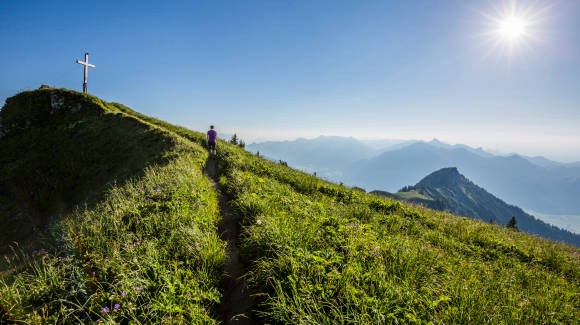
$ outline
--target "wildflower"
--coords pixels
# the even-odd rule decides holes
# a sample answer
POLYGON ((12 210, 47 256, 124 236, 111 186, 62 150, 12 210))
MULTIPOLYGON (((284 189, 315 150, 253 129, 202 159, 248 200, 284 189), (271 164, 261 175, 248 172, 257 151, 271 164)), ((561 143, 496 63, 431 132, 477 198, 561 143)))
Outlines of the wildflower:
POLYGON ((120 308, 120 303, 119 305, 118 303, 114 305, 114 309, 117 310, 120 308))
POLYGON ((163 317, 167 320, 171 319, 170 318, 170 316, 166 315, 163 317))
POLYGON ((133 245, 133 247, 136 247, 140 245, 140 243, 139 242, 135 242, 133 245))
POLYGON ((140 292, 142 291, 142 288, 139 286, 137 286, 136 289, 139 293, 140 292))
POLYGON ((127 291, 123 291, 122 294, 124 296, 126 296, 128 294, 127 291))
POLYGON ((190 293, 189 291, 185 294, 189 296, 190 294, 191 296, 191 291, 190 293))
POLYGON ((262 223, 262 220, 259 219, 255 222, 259 225, 263 224, 262 223))
POLYGON ((111 310, 107 307, 105 307, 102 309, 103 313, 107 313, 111 310))
POLYGON ((91 272, 92 276, 94 277, 96 273, 97 272, 92 271, 94 272, 91 272))

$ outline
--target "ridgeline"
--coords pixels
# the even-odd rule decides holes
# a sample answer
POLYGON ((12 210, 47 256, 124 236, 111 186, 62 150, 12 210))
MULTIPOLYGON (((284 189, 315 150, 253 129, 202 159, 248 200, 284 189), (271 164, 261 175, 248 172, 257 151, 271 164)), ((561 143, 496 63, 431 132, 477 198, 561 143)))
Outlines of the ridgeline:
POLYGON ((382 191, 373 191, 373 193, 422 205, 436 210, 447 211, 457 215, 495 223, 505 226, 513 216, 517 219, 517 228, 525 232, 574 245, 580 248, 580 235, 550 225, 528 214, 518 207, 506 203, 475 184, 458 172, 457 168, 452 167, 441 169, 430 174, 413 186, 407 186, 397 193, 392 194, 382 191))

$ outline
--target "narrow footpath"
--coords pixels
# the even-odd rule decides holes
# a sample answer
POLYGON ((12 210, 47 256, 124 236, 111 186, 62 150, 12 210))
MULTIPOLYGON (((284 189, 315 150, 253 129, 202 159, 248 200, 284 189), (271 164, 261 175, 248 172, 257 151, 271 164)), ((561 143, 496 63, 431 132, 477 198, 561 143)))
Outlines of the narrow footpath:
POLYGON ((222 240, 227 241, 227 259, 225 267, 225 276, 221 283, 223 295, 222 303, 219 307, 219 311, 222 315, 224 324, 255 324, 251 314, 252 298, 247 291, 246 281, 242 277, 244 269, 239 256, 238 240, 240 229, 240 219, 239 215, 233 212, 227 203, 227 199, 221 191, 217 182, 216 158, 209 157, 206 163, 205 173, 213 180, 213 186, 219 196, 219 204, 222 221, 220 225, 220 232, 222 240))

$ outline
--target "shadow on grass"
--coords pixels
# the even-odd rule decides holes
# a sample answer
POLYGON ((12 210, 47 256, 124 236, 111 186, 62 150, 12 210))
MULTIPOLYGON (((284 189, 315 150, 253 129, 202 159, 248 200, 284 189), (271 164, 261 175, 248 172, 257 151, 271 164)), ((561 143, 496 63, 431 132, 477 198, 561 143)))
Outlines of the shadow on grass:
MULTIPOLYGON (((12 131, 0 137, 0 222, 0 256, 10 253, 10 246, 18 245, 22 249, 39 249, 41 245, 51 245, 55 242, 50 233, 50 225, 55 221, 70 214, 77 206, 92 206, 101 200, 111 184, 121 184, 130 178, 140 176, 147 167, 153 164, 165 164, 170 158, 165 155, 175 144, 175 139, 167 133, 125 114, 108 110, 94 98, 73 92, 61 90, 40 90, 20 94, 8 99, 0 114, 0 125, 14 125, 12 131), (61 108, 55 111, 55 99, 61 108)), ((3 257, 0 263, 0 272, 8 266, 3 257)))

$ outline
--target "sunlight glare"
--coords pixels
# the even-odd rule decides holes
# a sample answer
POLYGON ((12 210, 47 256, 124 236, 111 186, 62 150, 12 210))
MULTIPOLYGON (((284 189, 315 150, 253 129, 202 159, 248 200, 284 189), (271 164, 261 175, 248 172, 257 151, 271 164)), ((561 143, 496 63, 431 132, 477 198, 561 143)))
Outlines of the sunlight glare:
POLYGON ((501 36, 509 40, 514 40, 525 34, 525 23, 523 19, 519 17, 509 17, 501 21, 498 32, 501 36))
POLYGON ((482 31, 479 35, 483 41, 482 43, 487 49, 482 56, 487 57, 494 53, 502 58, 507 58, 510 64, 515 57, 520 57, 526 53, 531 53, 537 44, 547 44, 545 29, 549 19, 551 4, 548 2, 528 2, 521 0, 505 0, 495 2, 488 10, 479 12, 483 18, 482 23, 482 31))

